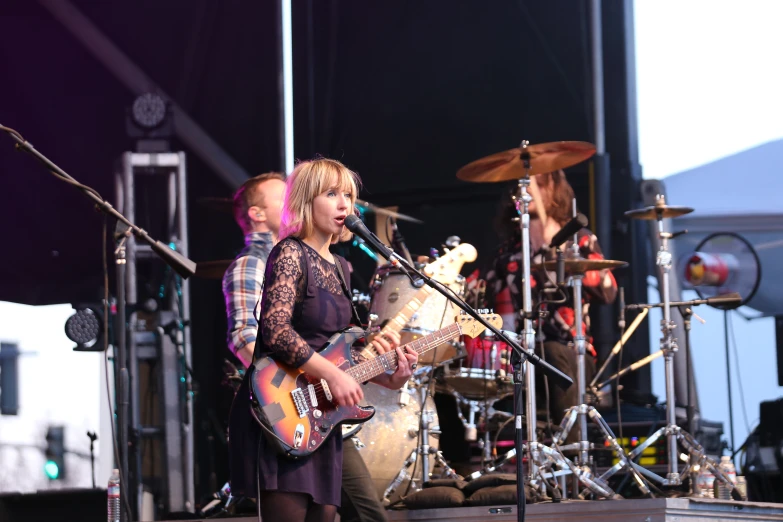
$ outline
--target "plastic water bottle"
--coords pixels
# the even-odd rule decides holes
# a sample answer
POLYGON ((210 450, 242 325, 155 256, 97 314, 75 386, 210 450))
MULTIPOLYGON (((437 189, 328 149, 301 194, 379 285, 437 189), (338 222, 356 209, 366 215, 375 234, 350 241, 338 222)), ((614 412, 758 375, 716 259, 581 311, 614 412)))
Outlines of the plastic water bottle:
MULTIPOLYGON (((728 476, 729 480, 736 485, 737 479, 736 470, 730 456, 722 456, 719 464, 718 469, 728 476)), ((718 499, 731 500, 730 488, 720 481, 716 479, 714 483, 714 497, 718 499)))
POLYGON ((715 479, 713 474, 708 468, 700 468, 697 478, 697 492, 698 496, 706 498, 713 498, 714 494, 713 488, 715 479))
POLYGON ((109 479, 107 490, 107 522, 120 522, 121 518, 120 480, 119 469, 114 469, 109 479))

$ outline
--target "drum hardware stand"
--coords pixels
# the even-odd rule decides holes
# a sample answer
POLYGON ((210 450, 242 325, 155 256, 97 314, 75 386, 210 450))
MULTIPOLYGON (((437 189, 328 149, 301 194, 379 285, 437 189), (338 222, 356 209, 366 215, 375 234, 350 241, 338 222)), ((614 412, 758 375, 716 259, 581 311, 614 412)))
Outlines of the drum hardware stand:
MULTIPOLYGON (((649 495, 650 491, 639 473, 634 470, 628 457, 609 426, 594 406, 586 404, 586 370, 585 366, 586 346, 586 340, 583 330, 582 303, 582 280, 585 274, 571 274, 571 285, 574 291, 575 343, 577 350, 577 363, 578 371, 577 380, 579 400, 578 404, 568 409, 553 440, 553 445, 561 451, 577 450, 576 466, 583 471, 583 475, 590 475, 592 463, 588 452, 594 448, 588 439, 587 421, 588 417, 598 426, 604 440, 608 442, 619 458, 618 469, 627 468, 643 494, 649 495), (579 436, 578 442, 561 446, 578 420, 579 436)), ((602 478, 598 479, 603 489, 602 496, 613 498, 615 494, 602 478)), ((587 490, 580 493, 575 486, 574 491, 575 497, 582 497, 586 494, 587 490)), ((574 245, 574 255, 578 256, 578 242, 575 236, 574 245)), ((579 478, 580 474, 575 472, 575 477, 579 478)), ((595 492, 595 488, 587 488, 595 492)))
MULTIPOLYGON (((515 449, 526 450, 528 457, 527 481, 538 494, 540 500, 546 499, 546 479, 573 473, 586 485, 602 496, 611 496, 610 490, 592 480, 589 474, 575 467, 564 455, 544 445, 537 440, 536 425, 536 412, 535 369, 534 364, 527 364, 524 379, 526 390, 522 390, 523 382, 521 357, 515 350, 512 355, 515 426, 515 449), (522 421, 522 411, 527 412, 527 443, 523 440, 522 421), (554 471, 547 471, 556 465, 560 470, 554 471), (526 398, 523 410, 523 392, 526 398)), ((521 313, 524 322, 522 346, 528 356, 534 352, 529 348, 535 346, 535 334, 533 326, 530 242, 530 223, 529 204, 533 200, 528 191, 530 183, 530 153, 526 150, 530 142, 522 140, 520 157, 526 174, 518 182, 518 195, 515 199, 521 232, 523 276, 523 309, 521 313)), ((517 471, 518 497, 522 495, 525 478, 521 459, 517 459, 517 471)), ((518 511, 522 509, 519 504, 522 499, 518 498, 518 511)))
MULTIPOLYGON (((422 473, 421 484, 429 480, 430 472, 429 455, 434 456, 436 466, 440 466, 443 470, 443 476, 450 478, 460 478, 444 459, 441 451, 429 445, 430 435, 441 435, 440 426, 431 426, 434 419, 433 410, 426 407, 426 401, 429 395, 429 386, 420 386, 422 408, 417 436, 417 444, 406 459, 397 475, 391 482, 384 492, 382 501, 385 507, 391 505, 391 499, 398 487, 406 480, 410 481, 411 489, 417 491, 421 489, 421 485, 415 485, 416 480, 410 469, 421 456, 422 473)), ((415 428, 410 429, 415 432, 415 428)))
MULTIPOLYGON (((656 258, 656 265, 660 268, 662 276, 663 316, 661 323, 662 336, 660 340, 661 351, 664 357, 666 393, 666 425, 658 430, 644 442, 628 454, 631 466, 647 478, 663 486, 675 487, 682 485, 682 475, 691 475, 691 490, 694 486, 694 476, 701 467, 709 469, 719 481, 724 483, 729 489, 734 500, 743 500, 740 492, 726 474, 721 471, 714 460, 706 456, 703 448, 693 436, 678 426, 676 422, 673 357, 678 350, 677 340, 673 337, 674 324, 671 318, 671 305, 669 290, 669 278, 672 266, 672 256, 668 248, 668 241, 686 232, 664 232, 663 219, 666 208, 664 196, 658 195, 655 208, 658 233, 661 242, 656 258), (662 436, 666 436, 667 440, 668 471, 665 479, 632 461, 656 441, 662 436), (678 443, 689 453, 682 456, 687 465, 682 474, 677 467, 680 455, 677 447, 678 443)), ((602 474, 600 478, 606 479, 619 471, 621 462, 602 474)))

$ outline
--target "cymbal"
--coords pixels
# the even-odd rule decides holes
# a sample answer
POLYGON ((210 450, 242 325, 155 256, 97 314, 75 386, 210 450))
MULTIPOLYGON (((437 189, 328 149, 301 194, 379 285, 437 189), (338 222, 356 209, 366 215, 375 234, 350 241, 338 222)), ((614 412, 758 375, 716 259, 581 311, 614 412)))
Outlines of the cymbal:
MULTIPOLYGON (((583 274, 588 271, 619 268, 627 266, 629 263, 622 261, 599 259, 601 260, 585 259, 565 259, 565 274, 583 274)), ((531 266, 531 270, 540 270, 544 269, 548 271, 556 271, 557 260, 552 260, 535 264, 531 266)))
MULTIPOLYGON (((530 153, 530 175, 536 175, 556 171, 579 163, 593 156, 596 150, 594 145, 586 142, 574 141, 560 141, 540 144, 530 145, 524 149, 530 153)), ((498 182, 521 179, 525 176, 524 162, 520 159, 521 149, 515 148, 479 159, 461 168, 457 173, 457 178, 467 181, 476 182, 498 182)))
POLYGON ((376 214, 391 217, 398 220, 406 221, 418 224, 423 224, 423 221, 405 214, 400 213, 388 210, 368 202, 360 199, 356 199, 355 205, 360 208, 364 209, 365 211, 372 212, 376 214))
POLYGON ((232 259, 228 259, 226 260, 221 260, 202 262, 197 263, 195 275, 196 277, 206 279, 222 279, 227 269, 234 260, 232 259))
POLYGON ((644 208, 627 211, 626 210, 625 215, 632 219, 647 220, 655 220, 665 218, 672 218, 681 216, 693 212, 693 208, 682 206, 674 206, 662 204, 662 205, 649 206, 644 208))

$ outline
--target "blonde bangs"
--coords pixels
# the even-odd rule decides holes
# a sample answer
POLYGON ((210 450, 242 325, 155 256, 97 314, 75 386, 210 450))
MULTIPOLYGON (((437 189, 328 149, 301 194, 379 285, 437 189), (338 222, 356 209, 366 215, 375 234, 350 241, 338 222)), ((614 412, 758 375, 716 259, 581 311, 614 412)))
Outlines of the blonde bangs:
MULTIPOLYGON (((331 189, 336 189, 350 193, 352 207, 349 212, 353 212, 360 182, 359 176, 337 160, 323 158, 300 162, 287 179, 284 208, 281 220, 280 240, 290 235, 301 238, 309 237, 314 231, 312 212, 312 201, 319 195, 331 189)), ((337 241, 346 241, 352 238, 352 233, 345 228, 337 241)))

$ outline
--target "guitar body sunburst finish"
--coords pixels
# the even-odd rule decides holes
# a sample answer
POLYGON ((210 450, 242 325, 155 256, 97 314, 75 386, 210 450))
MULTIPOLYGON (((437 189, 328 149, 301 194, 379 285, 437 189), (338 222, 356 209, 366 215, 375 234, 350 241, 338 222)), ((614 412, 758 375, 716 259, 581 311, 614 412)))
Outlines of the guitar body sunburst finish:
MULTIPOLYGON (((335 427, 344 422, 361 423, 371 419, 375 412, 373 407, 355 406, 351 407, 337 406, 330 401, 320 381, 295 368, 280 363, 269 357, 265 357, 256 361, 251 379, 251 406, 253 415, 281 442, 281 449, 291 457, 297 458, 308 455, 319 448, 335 427), (301 397, 298 409, 294 393, 301 397), (301 407, 302 398, 305 402, 306 409, 301 407)), ((351 346, 356 339, 363 336, 364 332, 357 329, 350 329, 339 333, 331 338, 328 347, 318 353, 344 371, 352 367, 351 346)))

